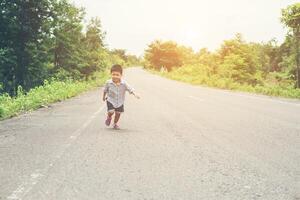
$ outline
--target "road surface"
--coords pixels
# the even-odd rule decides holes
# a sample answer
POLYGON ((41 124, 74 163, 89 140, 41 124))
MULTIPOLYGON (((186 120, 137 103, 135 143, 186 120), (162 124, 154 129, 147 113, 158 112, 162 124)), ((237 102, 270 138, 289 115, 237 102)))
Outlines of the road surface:
POLYGON ((141 96, 140 101, 127 94, 125 105, 125 112, 121 117, 120 125, 123 130, 114 130, 104 126, 106 108, 101 100, 102 87, 76 97, 27 114, 0 122, 0 199, 56 200, 93 199, 123 200, 130 199, 153 200, 176 199, 184 200, 215 199, 272 199, 293 200, 300 199, 300 101, 283 99, 195 86, 163 78, 145 71, 141 68, 130 68, 125 70, 125 78, 141 96))

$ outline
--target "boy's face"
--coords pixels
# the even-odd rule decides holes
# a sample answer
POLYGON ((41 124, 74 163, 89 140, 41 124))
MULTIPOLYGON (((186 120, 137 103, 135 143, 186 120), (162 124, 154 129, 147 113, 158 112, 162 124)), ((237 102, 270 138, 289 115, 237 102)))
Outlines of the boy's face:
POLYGON ((116 71, 112 71, 111 73, 112 81, 116 83, 120 82, 122 75, 121 73, 116 71))

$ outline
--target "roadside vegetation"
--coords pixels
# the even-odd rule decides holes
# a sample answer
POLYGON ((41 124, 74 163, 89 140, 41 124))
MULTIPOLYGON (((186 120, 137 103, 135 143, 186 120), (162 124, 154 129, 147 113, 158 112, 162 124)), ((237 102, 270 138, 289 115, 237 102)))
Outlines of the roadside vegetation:
POLYGON ((172 41, 163 41, 157 40, 151 43, 145 51, 144 62, 144 67, 156 73, 169 78, 190 83, 226 89, 243 91, 259 93, 274 96, 279 96, 293 98, 300 98, 300 7, 300 3, 296 3, 282 10, 281 22, 289 29, 284 42, 279 45, 275 38, 267 42, 257 43, 245 41, 242 35, 238 33, 233 39, 225 40, 217 50, 212 52, 204 48, 195 53, 192 48, 180 45, 172 41))
POLYGON ((126 66, 137 65, 140 61, 136 56, 127 54, 125 50, 121 49, 109 49, 105 42, 105 32, 102 28, 100 18, 93 18, 85 24, 84 22, 85 12, 83 8, 79 8, 65 0, 18 1, 2 0, 0 8, 0 22, 1 26, 0 35, 0 119, 11 117, 23 112, 35 109, 53 102, 62 100, 73 96, 101 85, 108 76, 107 68, 116 63, 126 66))

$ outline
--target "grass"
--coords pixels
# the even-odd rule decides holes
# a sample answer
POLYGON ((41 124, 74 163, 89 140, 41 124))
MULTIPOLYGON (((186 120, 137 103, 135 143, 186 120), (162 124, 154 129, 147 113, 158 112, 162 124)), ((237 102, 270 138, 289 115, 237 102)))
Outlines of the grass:
POLYGON ((64 100, 75 96, 85 91, 87 91, 97 87, 101 85, 108 79, 109 75, 108 71, 104 72, 100 72, 96 74, 95 79, 86 81, 76 81, 72 80, 62 81, 53 80, 49 81, 45 81, 43 85, 32 89, 25 94, 22 90, 22 88, 19 88, 18 95, 15 97, 11 97, 7 94, 0 95, 0 120, 6 119, 28 111, 31 111, 55 102, 64 100))
POLYGON ((196 85, 202 85, 217 88, 233 90, 238 91, 254 93, 280 97, 300 99, 300 89, 297 89, 292 86, 283 86, 271 84, 258 85, 254 86, 249 85, 245 84, 242 84, 235 82, 231 79, 221 78, 217 75, 213 76, 207 76, 205 72, 198 71, 196 72, 188 67, 181 67, 170 72, 164 71, 160 72, 152 69, 146 69, 151 72, 162 76, 167 78, 184 82, 196 85))

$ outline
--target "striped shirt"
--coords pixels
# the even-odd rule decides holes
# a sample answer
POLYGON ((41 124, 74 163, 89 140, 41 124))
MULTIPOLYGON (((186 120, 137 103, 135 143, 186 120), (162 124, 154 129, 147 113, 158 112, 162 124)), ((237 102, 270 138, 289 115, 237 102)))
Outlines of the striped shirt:
POLYGON ((104 92, 108 93, 107 94, 107 101, 108 101, 116 108, 117 108, 123 105, 125 100, 125 92, 128 91, 131 95, 134 91, 122 78, 120 84, 118 85, 113 82, 112 79, 107 80, 104 87, 104 92))

